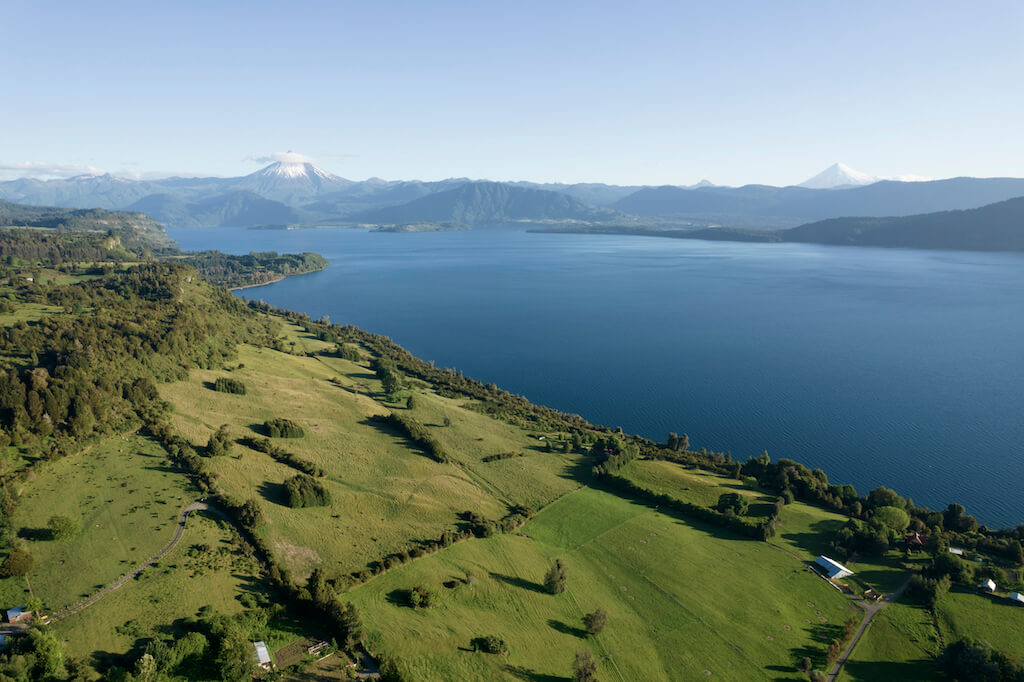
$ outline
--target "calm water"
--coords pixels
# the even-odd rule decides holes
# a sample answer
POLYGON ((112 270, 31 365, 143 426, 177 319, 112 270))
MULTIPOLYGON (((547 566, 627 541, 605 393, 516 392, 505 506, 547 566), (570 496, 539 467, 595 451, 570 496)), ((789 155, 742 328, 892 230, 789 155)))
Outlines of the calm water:
POLYGON ((390 336, 418 356, 596 422, 663 440, 669 431, 687 432, 695 446, 727 451, 742 460, 766 450, 774 459, 788 457, 825 470, 833 481, 853 483, 863 494, 881 483, 936 509, 956 500, 988 525, 1006 526, 1024 522, 1024 256, 1016 255, 722 243, 608 236, 540 235, 511 230, 410 234, 378 234, 347 230, 259 231, 224 229, 171 229, 184 249, 318 251, 333 263, 327 270, 239 293, 390 336))

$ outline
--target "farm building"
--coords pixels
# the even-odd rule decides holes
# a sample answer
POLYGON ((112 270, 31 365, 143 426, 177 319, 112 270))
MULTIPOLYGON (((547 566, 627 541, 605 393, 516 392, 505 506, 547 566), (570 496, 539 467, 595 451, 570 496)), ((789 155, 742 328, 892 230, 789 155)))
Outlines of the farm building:
POLYGON ((3 612, 3 622, 10 623, 16 623, 26 621, 31 619, 34 614, 30 611, 26 610, 26 607, 23 606, 19 607, 14 607, 3 612))
POLYGON ((830 579, 840 579, 853 574, 852 571, 827 556, 822 555, 814 562, 820 572, 830 579))
POLYGON ((271 658, 265 642, 261 641, 258 641, 253 644, 258 664, 260 667, 269 670, 271 667, 271 658))
POLYGON ((915 549, 920 549, 924 547, 926 543, 923 537, 919 533, 915 532, 907 535, 905 538, 905 543, 908 548, 915 549))
POLYGON ((964 554, 964 550, 959 548, 949 547, 948 551, 953 554, 962 557, 964 554))
POLYGON ((1024 594, 1018 593, 1013 593, 1008 596, 1011 600, 1019 603, 1024 604, 1024 594))
POLYGON ((981 583, 979 587, 983 590, 990 592, 995 591, 996 587, 995 583, 992 579, 988 579, 981 583))

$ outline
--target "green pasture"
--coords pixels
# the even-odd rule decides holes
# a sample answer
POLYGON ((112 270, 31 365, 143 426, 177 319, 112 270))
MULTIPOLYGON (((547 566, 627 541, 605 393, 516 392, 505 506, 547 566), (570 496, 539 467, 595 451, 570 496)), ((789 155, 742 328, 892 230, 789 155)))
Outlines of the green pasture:
POLYGON ((348 597, 362 609, 372 641, 396 657, 415 679, 563 679, 570 674, 573 652, 588 647, 599 659, 602 680, 715 679, 799 679, 795 666, 805 654, 822 660, 827 641, 858 608, 791 556, 764 543, 734 537, 716 528, 695 525, 599 491, 584 488, 553 503, 522 529, 522 534, 467 541, 396 569, 350 592, 348 597), (564 560, 569 568, 568 589, 563 595, 548 595, 541 586, 544 573, 555 556, 564 560), (440 596, 438 607, 415 610, 404 604, 404 591, 423 584, 440 596), (508 642, 508 658, 471 651, 473 638, 494 634, 508 642), (582 629, 582 615, 599 607, 610 613, 605 632, 591 638, 582 629))
POLYGON ((162 448, 152 440, 136 435, 110 437, 76 455, 37 465, 36 472, 22 486, 13 522, 19 536, 35 559, 34 568, 28 578, 10 578, 0 581, 0 592, 6 601, 24 599, 26 588, 43 601, 47 611, 53 611, 77 602, 110 583, 166 546, 173 538, 181 509, 196 499, 198 493, 183 474, 171 466, 162 448), (65 515, 79 524, 81 531, 69 540, 50 539, 47 522, 54 515, 65 515))
MULTIPOLYGON (((278 440, 279 446, 325 469, 325 482, 333 501, 329 507, 292 509, 283 505, 283 482, 297 472, 265 455, 236 444, 231 455, 209 460, 225 491, 240 499, 257 498, 268 520, 265 532, 273 552, 300 578, 321 565, 331 574, 347 573, 455 527, 463 511, 474 511, 496 520, 508 514, 510 505, 525 504, 537 509, 578 486, 571 476, 576 457, 535 451, 529 433, 466 408, 457 401, 438 396, 425 387, 416 388, 417 407, 410 412, 450 449, 452 463, 438 464, 400 434, 368 419, 389 409, 377 401, 378 382, 367 367, 334 357, 306 357, 241 345, 238 360, 243 367, 232 371, 193 371, 187 381, 160 386, 161 395, 174 405, 174 426, 201 451, 214 429, 228 423, 233 440, 256 436, 262 422, 279 416, 298 422, 306 432, 305 438, 278 440), (247 395, 221 394, 208 388, 219 376, 230 376, 247 384, 247 395), (483 464, 483 456, 508 451, 525 452, 527 457, 483 464), (452 426, 442 426, 447 416, 452 426)), ((293 337, 306 344, 321 343, 303 337, 292 329, 293 337)))
POLYGON ((941 647, 937 633, 927 610, 902 599, 887 606, 876 615, 850 658, 844 666, 838 679, 842 682, 925 682, 937 679, 937 671, 934 659, 941 647))
POLYGON ((1019 663, 1024 663, 1024 605, 1011 603, 1005 596, 987 594, 971 589, 955 587, 940 600, 936 609, 938 626, 945 641, 951 642, 964 637, 986 642, 995 649, 1014 656, 1019 663))

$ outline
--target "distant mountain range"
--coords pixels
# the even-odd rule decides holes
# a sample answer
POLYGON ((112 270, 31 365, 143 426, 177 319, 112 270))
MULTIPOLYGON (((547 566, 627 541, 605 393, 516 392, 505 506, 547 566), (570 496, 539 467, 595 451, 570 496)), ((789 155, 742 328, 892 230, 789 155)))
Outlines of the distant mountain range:
POLYGON ((903 248, 975 251, 1007 251, 1024 252, 1024 196, 968 210, 956 210, 897 217, 849 217, 828 219, 781 230, 748 230, 721 227, 686 230, 623 225, 562 226, 541 231, 617 234, 717 241, 810 243, 843 246, 899 247, 903 248))
POLYGON ((883 217, 973 208, 1024 195, 1024 179, 1004 178, 955 178, 944 180, 917 182, 883 181, 845 189, 811 189, 797 186, 779 187, 752 185, 737 188, 715 187, 688 189, 673 187, 644 188, 612 204, 612 208, 627 214, 662 219, 687 219, 735 228, 762 229, 784 228, 822 219, 849 216, 883 217))
POLYGON ((600 222, 628 218, 612 210, 590 206, 568 195, 559 192, 494 182, 469 182, 455 188, 428 195, 404 204, 362 212, 349 216, 350 220, 361 223, 386 224, 402 224, 420 221, 460 223, 471 226, 482 226, 521 221, 600 222))
POLYGON ((705 181, 689 187, 616 186, 598 183, 576 184, 474 181, 463 177, 432 182, 369 180, 353 181, 338 177, 305 161, 278 161, 252 174, 234 178, 169 178, 157 180, 132 180, 106 175, 88 175, 56 180, 20 179, 0 183, 0 197, 15 202, 73 208, 101 208, 140 211, 171 226, 333 225, 358 223, 397 224, 432 222, 481 226, 495 223, 568 221, 600 224, 678 226, 721 226, 740 229, 781 229, 826 219, 848 216, 881 217, 970 209, 1024 195, 1024 179, 1000 178, 985 179, 969 178, 916 182, 881 180, 838 163, 799 186, 777 187, 762 185, 723 188, 705 181))

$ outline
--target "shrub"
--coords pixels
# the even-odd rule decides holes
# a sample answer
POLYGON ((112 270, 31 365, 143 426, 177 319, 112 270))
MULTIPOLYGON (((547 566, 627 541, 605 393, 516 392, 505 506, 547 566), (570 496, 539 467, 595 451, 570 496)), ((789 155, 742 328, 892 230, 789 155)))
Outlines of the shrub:
POLYGON ((231 451, 232 443, 228 430, 228 426, 225 424, 219 427, 211 436, 208 442, 207 449, 208 456, 221 456, 226 455, 231 451))
POLYGON ((270 420, 264 422, 264 428, 270 437, 291 438, 302 438, 305 434, 303 428, 298 424, 288 419, 279 418, 270 420))
POLYGON ((311 476, 304 474, 299 474, 285 481, 285 486, 288 507, 299 508, 330 505, 331 496, 324 486, 311 476))
POLYGON ((48 520, 47 525, 53 539, 58 540, 67 540, 78 534, 80 530, 80 525, 74 520, 66 516, 58 515, 54 515, 48 520))
POLYGON ((547 591, 552 594, 559 594, 564 592, 566 588, 567 578, 567 567, 561 559, 556 559, 551 567, 546 574, 544 580, 544 586, 547 591))
POLYGON ((245 385, 242 381, 232 378, 221 377, 216 379, 214 385, 214 390, 220 392, 242 395, 245 395, 247 391, 245 385))
POLYGON ((488 635, 488 636, 477 638, 474 642, 476 648, 486 653, 502 655, 507 655, 509 651, 507 644, 503 639, 494 635, 488 635))
POLYGON ((597 682, 597 662, 589 650, 585 649, 576 653, 573 664, 573 678, 574 682, 597 682))
POLYGON ((416 609, 421 608, 430 608, 435 605, 435 598, 432 592, 424 586, 419 585, 409 590, 408 596, 409 600, 411 606, 416 609))
POLYGON ((587 632, 591 635, 597 635, 601 633, 607 624, 608 618, 607 612, 600 608, 594 611, 594 612, 587 614, 582 618, 587 632))

